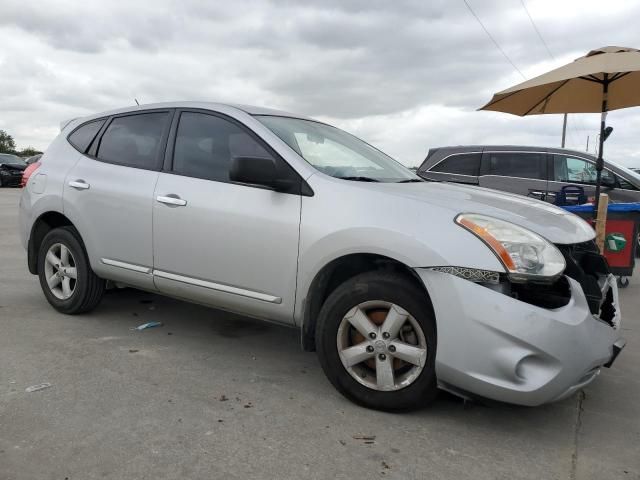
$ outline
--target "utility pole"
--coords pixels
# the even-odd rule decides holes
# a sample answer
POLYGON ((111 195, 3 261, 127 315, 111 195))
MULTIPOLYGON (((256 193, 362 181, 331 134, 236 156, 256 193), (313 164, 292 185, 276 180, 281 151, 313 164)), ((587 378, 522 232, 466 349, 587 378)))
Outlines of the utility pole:
POLYGON ((566 135, 567 119, 567 115, 565 112, 564 116, 563 123, 562 135, 561 148, 564 148, 565 146, 566 135))
POLYGON ((586 147, 586 151, 588 154, 589 150, 589 140, 590 138, 588 134, 587 138, 586 147))

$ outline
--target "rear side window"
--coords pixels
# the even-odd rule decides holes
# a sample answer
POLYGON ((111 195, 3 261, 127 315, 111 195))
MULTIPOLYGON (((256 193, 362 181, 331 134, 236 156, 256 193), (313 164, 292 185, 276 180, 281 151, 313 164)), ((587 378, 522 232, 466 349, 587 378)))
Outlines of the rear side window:
POLYGON ((72 133, 69 135, 68 140, 76 149, 82 153, 85 153, 88 149, 96 135, 107 119, 101 119, 87 123, 78 128, 72 133))
POLYGON ((430 169, 430 171, 471 176, 478 176, 480 169, 481 153, 467 153, 465 154, 455 154, 445 159, 430 169))
POLYGON ((224 182, 230 182, 229 173, 233 157, 246 156, 268 158, 273 158, 269 152, 241 127, 232 122, 217 116, 194 112, 183 112, 180 117, 175 143, 173 162, 173 171, 183 175, 199 178, 224 182))
POLYGON ((159 155, 164 131, 167 127, 169 116, 169 112, 154 112, 114 118, 102 136, 97 153, 97 158, 104 161, 137 168, 156 169, 159 164, 159 155))
POLYGON ((546 162, 547 155, 543 153, 497 152, 492 152, 487 154, 489 159, 489 174, 501 176, 523 178, 547 180, 546 172, 547 160, 546 162))

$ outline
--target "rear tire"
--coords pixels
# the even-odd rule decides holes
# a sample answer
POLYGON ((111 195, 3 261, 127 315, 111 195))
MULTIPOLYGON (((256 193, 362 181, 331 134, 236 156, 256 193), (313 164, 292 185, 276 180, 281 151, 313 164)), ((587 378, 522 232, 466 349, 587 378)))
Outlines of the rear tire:
POLYGON ((434 399, 437 393, 437 382, 435 372, 435 358, 437 341, 435 318, 426 293, 403 275, 375 271, 358 275, 346 281, 331 293, 321 308, 316 328, 316 347, 321 365, 327 377, 339 392, 352 401, 368 408, 388 411, 411 410, 425 405, 434 399), (388 328, 392 314, 397 317, 397 328, 388 328), (420 357, 398 357, 408 350, 420 357), (357 358, 348 356, 358 350, 357 358), (362 319, 363 324, 354 319, 358 316, 362 319), (354 327, 354 322, 362 326, 354 327))
POLYGON ((51 305, 61 313, 70 314, 78 314, 87 312, 95 308, 100 302, 105 289, 105 281, 97 276, 91 268, 86 252, 76 229, 68 226, 53 229, 45 235, 38 253, 38 273, 41 286, 45 296, 51 305))

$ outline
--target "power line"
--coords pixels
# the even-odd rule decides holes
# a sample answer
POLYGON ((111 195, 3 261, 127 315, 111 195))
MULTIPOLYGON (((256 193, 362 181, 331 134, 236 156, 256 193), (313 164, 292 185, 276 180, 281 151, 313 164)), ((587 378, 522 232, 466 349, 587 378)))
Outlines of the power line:
POLYGON ((536 33, 538 37, 541 41, 545 48, 547 52, 554 61, 555 57, 548 46, 541 33, 537 27, 526 5, 524 0, 520 0, 523 7, 536 33))
POLYGON ((467 8, 479 24, 496 47, 501 53, 504 57, 519 74, 526 80, 527 78, 515 64, 501 47, 485 26, 478 16, 469 4, 467 0, 463 0, 463 1, 467 8))
MULTIPOLYGON (((520 0, 522 6, 534 30, 550 57, 554 60, 556 60, 555 57, 537 26, 526 5, 525 0, 520 0)), ((578 123, 577 129, 583 131, 587 130, 583 125, 579 118, 575 118, 577 125, 578 123)), ((575 128, 575 125, 568 125, 567 129, 569 136, 573 138, 572 131, 571 133, 572 128, 575 128)))

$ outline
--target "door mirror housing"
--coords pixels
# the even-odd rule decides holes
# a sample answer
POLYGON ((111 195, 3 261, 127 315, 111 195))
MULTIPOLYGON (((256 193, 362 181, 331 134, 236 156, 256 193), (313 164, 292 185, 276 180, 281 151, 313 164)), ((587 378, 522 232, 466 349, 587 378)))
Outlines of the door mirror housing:
POLYGON ((288 178, 283 178, 279 175, 276 163, 273 159, 269 158, 259 157, 240 156, 233 158, 230 173, 230 181, 262 186, 271 188, 276 191, 286 192, 291 190, 295 182, 288 178))
POLYGON ((229 173, 230 181, 246 184, 266 187, 278 192, 307 196, 313 196, 314 193, 310 186, 295 173, 295 171, 284 162, 269 158, 261 157, 239 156, 232 159, 231 167, 229 173))
POLYGON ((615 178, 612 178, 603 176, 602 175, 601 180, 602 185, 609 189, 614 189, 616 186, 616 182, 615 178))

